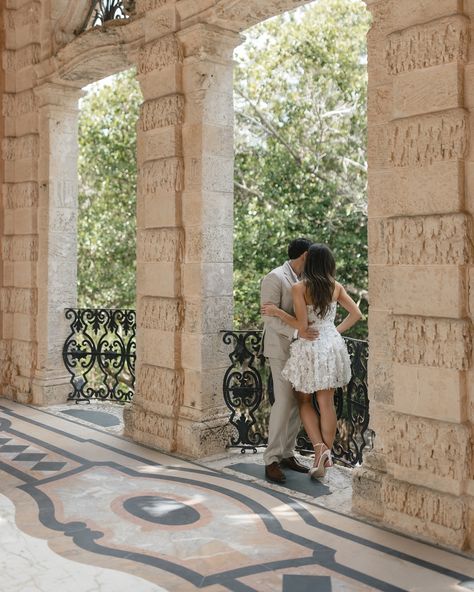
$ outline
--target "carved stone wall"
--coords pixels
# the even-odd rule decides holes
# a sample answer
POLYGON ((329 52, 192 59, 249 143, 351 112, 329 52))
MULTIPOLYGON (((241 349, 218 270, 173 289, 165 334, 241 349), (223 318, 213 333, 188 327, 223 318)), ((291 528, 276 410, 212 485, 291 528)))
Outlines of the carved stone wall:
POLYGON ((449 17, 436 20, 425 24, 417 25, 389 34, 387 38, 386 53, 387 68, 391 75, 453 62, 467 62, 470 37, 470 20, 463 15, 454 15, 449 17))
POLYGON ((76 305, 76 273, 75 234, 77 182, 77 102, 80 94, 77 90, 58 85, 38 85, 40 64, 49 46, 43 38, 43 32, 48 29, 44 20, 45 8, 38 0, 24 2, 9 1, 2 14, 4 18, 3 37, 4 41, 3 66, 5 73, 5 87, 2 96, 2 109, 3 203, 1 250, 2 266, 2 285, 0 298, 2 369, 0 380, 3 394, 21 401, 42 404, 63 401, 68 391, 66 372, 62 366, 61 349, 65 332, 64 307, 76 305))
POLYGON ((39 237, 37 225, 36 208, 38 201, 38 161, 40 140, 38 126, 37 106, 33 91, 36 80, 34 66, 40 61, 40 44, 38 24, 41 18, 38 3, 9 3, 2 11, 3 68, 5 81, 2 91, 2 155, 3 159, 2 176, 3 210, 1 234, 2 288, 0 305, 2 354, 0 380, 2 395, 26 402, 32 402, 32 383, 37 360, 37 337, 36 322, 39 309, 36 268, 39 260, 39 237), (19 33, 27 31, 29 37, 20 37, 19 33))
POLYGON ((473 258, 471 158, 471 111, 474 104, 470 71, 473 10, 460 11, 458 3, 445 0, 436 3, 380 2, 367 2, 374 18, 369 37, 369 288, 371 307, 369 322, 370 350, 369 377, 372 423, 377 436, 375 449, 354 478, 353 508, 362 514, 376 516, 392 526, 441 543, 460 548, 473 548, 472 516, 474 488, 473 456, 472 317, 469 288, 473 258))

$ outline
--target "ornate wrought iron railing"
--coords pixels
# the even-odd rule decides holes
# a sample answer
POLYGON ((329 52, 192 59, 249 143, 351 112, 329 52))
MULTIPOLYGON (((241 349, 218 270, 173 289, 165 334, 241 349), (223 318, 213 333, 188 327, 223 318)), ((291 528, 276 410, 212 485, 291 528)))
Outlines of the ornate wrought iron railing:
POLYGON ((136 346, 136 314, 134 310, 126 309, 71 309, 66 309, 66 318, 71 321, 69 334, 63 347, 63 359, 67 370, 71 376, 72 391, 67 398, 77 402, 95 399, 107 399, 122 402, 130 401, 134 393, 136 346))
POLYGON ((127 18, 134 13, 135 7, 135 0, 92 0, 85 20, 80 32, 93 27, 101 26, 110 21, 127 18))
MULTIPOLYGON (((233 349, 229 355, 231 363, 224 376, 223 389, 225 402, 230 411, 230 423, 235 429, 229 447, 239 447, 244 454, 247 449, 256 452, 258 446, 266 446, 268 418, 273 398, 273 391, 270 371, 261 352, 262 331, 256 330, 250 331, 224 331, 223 340, 226 345, 233 345, 233 349)), ((345 338, 352 364, 352 378, 348 386, 343 389, 337 389, 335 395, 335 403, 338 420, 336 439, 333 448, 333 456, 344 463, 354 466, 362 462, 364 448, 372 448, 374 433, 369 427, 369 404, 367 382, 368 342, 345 338)), ((297 439, 297 448, 303 452, 312 452, 312 446, 303 429, 297 439)), ((317 409, 315 397, 313 403, 317 409)))

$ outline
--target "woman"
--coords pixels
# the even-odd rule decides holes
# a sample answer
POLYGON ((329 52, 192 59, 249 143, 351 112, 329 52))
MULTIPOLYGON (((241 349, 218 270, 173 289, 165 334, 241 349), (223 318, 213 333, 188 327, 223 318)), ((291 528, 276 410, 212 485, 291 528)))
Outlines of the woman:
POLYGON ((359 308, 342 286, 335 279, 335 260, 329 248, 323 244, 314 244, 309 247, 304 269, 303 280, 295 284, 292 289, 295 318, 273 304, 263 304, 262 311, 263 315, 276 316, 295 329, 304 330, 310 325, 319 330, 319 338, 311 342, 300 338, 293 342, 290 348, 290 356, 282 372, 283 377, 290 381, 293 386, 298 402, 301 419, 315 452, 314 463, 310 473, 311 478, 323 477, 326 469, 332 465, 331 452, 336 432, 336 415, 333 399, 335 389, 347 384, 351 377, 350 361, 346 346, 341 334, 363 317, 359 308), (334 325, 337 302, 350 314, 337 326, 334 325), (314 409, 311 398, 315 391, 320 415, 314 409))

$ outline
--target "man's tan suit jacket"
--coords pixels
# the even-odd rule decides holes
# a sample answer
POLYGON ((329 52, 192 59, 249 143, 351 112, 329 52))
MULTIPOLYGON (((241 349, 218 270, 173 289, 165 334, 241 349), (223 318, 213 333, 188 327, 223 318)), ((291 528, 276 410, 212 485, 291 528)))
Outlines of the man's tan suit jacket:
MULTIPOLYGON (((281 266, 273 270, 264 277, 261 283, 261 304, 268 303, 272 303, 292 315, 294 314, 293 308, 292 291, 292 287, 298 280, 288 261, 281 266)), ((288 359, 289 355, 289 347, 295 333, 294 329, 276 317, 264 316, 264 348, 263 352, 266 357, 284 360, 288 359)))

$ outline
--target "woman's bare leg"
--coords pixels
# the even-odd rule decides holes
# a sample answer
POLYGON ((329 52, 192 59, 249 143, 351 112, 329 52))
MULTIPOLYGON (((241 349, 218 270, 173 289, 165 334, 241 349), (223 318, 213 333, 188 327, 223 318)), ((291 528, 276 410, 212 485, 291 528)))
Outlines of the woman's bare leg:
POLYGON ((320 430, 322 435, 322 439, 328 448, 331 450, 335 439, 337 423, 337 418, 334 403, 334 393, 335 389, 329 389, 316 392, 316 396, 320 412, 320 430))
POLYGON ((323 437, 321 432, 320 417, 314 408, 312 401, 312 395, 306 393, 296 392, 295 395, 297 399, 299 408, 299 414, 307 435, 313 446, 315 453, 315 464, 319 464, 319 458, 324 449, 320 446, 316 446, 324 442, 323 437))
POLYGON ((297 399, 298 403, 300 417, 306 432, 313 446, 318 443, 323 442, 323 438, 321 432, 319 415, 314 408, 312 402, 312 395, 300 392, 296 392, 295 395, 297 399))

